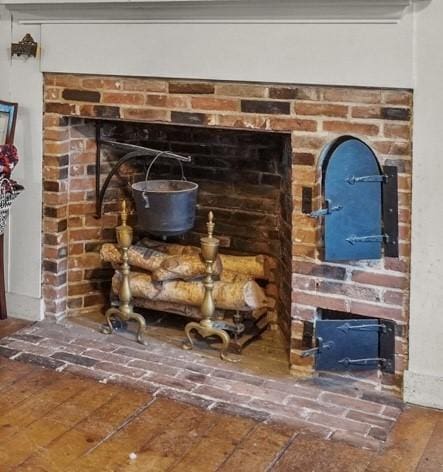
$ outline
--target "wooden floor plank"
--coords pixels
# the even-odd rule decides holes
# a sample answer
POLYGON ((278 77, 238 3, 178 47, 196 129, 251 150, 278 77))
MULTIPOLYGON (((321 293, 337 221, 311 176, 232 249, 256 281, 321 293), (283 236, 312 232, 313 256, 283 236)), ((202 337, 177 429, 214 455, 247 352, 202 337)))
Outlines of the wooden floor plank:
POLYGON ((0 417, 0 443, 30 424, 46 415, 59 405, 85 388, 86 382, 80 379, 74 378, 70 376, 60 376, 57 381, 48 386, 43 390, 20 403, 20 408, 14 408, 4 413, 0 417))
POLYGON ((251 419, 243 419, 201 409, 164 398, 153 398, 150 394, 116 385, 107 385, 34 366, 18 367, 25 364, 0 360, 0 378, 7 379, 0 396, 0 472, 153 472, 157 471, 184 472, 234 472, 238 471, 309 472, 323 471, 334 472, 443 472, 443 412, 410 406, 403 412, 392 433, 385 450, 378 453, 335 441, 328 441, 308 432, 295 432, 293 427, 258 423, 251 419), (130 453, 136 453, 135 461, 130 459, 130 453))
POLYGON ((5 411, 6 409, 19 408, 20 403, 44 390, 47 387, 57 381, 57 377, 52 372, 40 369, 18 377, 16 377, 16 381, 10 383, 0 390, 0 411, 5 411))
POLYGON ((145 392, 118 388, 114 396, 89 416, 76 425, 76 429, 91 433, 99 433, 106 432, 108 435, 114 431, 129 420, 133 416, 138 414, 139 409, 144 407, 152 400, 152 396, 145 392))
POLYGON ((419 464, 417 468, 417 472, 443 472, 443 412, 442 412, 429 441, 422 456, 419 464))
POLYGON ((82 431, 78 431, 73 428, 60 436, 49 444, 47 448, 37 450, 16 470, 25 471, 33 471, 39 468, 51 471, 64 471, 67 466, 72 463, 82 454, 89 450, 102 439, 99 435, 86 433, 82 431))
POLYGON ((160 434, 147 442, 140 448, 136 451, 137 457, 136 459, 118 469, 119 471, 132 472, 143 470, 154 472, 163 472, 167 470, 191 448, 200 438, 204 434, 216 423, 217 416, 212 413, 189 406, 185 411, 169 424, 168 428, 160 434))
POLYGON ((171 470, 175 472, 206 472, 215 471, 227 458, 256 424, 251 420, 227 416, 222 416, 218 420, 214 427, 198 441, 198 442, 178 463, 174 464, 171 470))
POLYGON ((18 362, 8 361, 0 357, 1 364, 0 362, 0 391, 7 387, 12 383, 17 381, 35 370, 28 364, 18 362))
POLYGON ((89 416, 90 416, 93 411, 101 407, 113 397, 117 393, 114 389, 98 383, 91 383, 90 386, 56 407, 47 416, 48 419, 60 422, 68 426, 73 426, 89 416))
POLYGON ((130 464, 129 454, 133 452, 137 452, 148 442, 163 432, 168 429, 169 425, 174 419, 185 411, 187 407, 185 405, 164 399, 158 399, 150 406, 133 420, 124 428, 119 431, 91 452, 84 456, 64 470, 64 472, 92 471, 109 472, 114 472, 120 469, 126 465, 130 464))
POLYGON ((28 321, 15 319, 14 318, 10 318, 6 320, 0 320, 0 338, 8 336, 27 326, 32 325, 32 322, 28 321))
POLYGON ((436 424, 440 417, 441 413, 432 410, 415 407, 406 409, 400 417, 393 430, 388 441, 388 446, 382 455, 376 456, 369 466, 366 472, 411 472, 415 471, 422 455, 430 439, 436 424))
POLYGON ((373 457, 374 453, 362 449, 358 449, 349 445, 335 441, 325 441, 307 433, 300 433, 294 440, 273 468, 273 472, 313 472, 364 472, 373 457))
POLYGON ((42 450, 48 446, 50 442, 55 439, 66 431, 66 427, 59 423, 45 419, 41 419, 29 425, 27 428, 21 430, 3 443, 0 447, 0 460, 2 472, 10 470, 24 462, 37 451, 42 450))
POLYGON ((291 439, 290 435, 280 430, 276 430, 272 427, 260 424, 250 433, 234 451, 230 457, 226 460, 218 470, 219 472, 250 471, 258 472, 267 470, 279 454, 281 450, 287 446, 291 439))

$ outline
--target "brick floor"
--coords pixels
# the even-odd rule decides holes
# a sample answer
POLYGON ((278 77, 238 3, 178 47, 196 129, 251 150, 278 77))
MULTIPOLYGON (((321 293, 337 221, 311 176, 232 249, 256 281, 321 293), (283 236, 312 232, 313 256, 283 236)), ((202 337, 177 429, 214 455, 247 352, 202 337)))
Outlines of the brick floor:
POLYGON ((256 419, 270 423, 284 423, 297 426, 316 433, 325 438, 344 440, 372 449, 378 449, 382 446, 404 406, 398 398, 334 380, 322 379, 303 380, 289 376, 276 378, 270 375, 259 375, 246 371, 241 364, 230 364, 203 354, 198 351, 184 351, 178 346, 153 338, 148 338, 148 346, 143 346, 119 334, 105 335, 92 328, 79 325, 70 321, 56 322, 44 321, 26 327, 0 340, 0 355, 12 359, 41 365, 59 371, 65 371, 94 378, 103 383, 118 383, 150 392, 156 397, 163 396, 208 409, 256 419))

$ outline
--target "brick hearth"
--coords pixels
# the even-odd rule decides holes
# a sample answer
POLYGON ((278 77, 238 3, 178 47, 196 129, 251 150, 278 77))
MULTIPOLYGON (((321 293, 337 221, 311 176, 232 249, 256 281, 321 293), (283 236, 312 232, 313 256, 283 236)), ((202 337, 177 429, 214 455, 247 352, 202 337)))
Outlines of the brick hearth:
POLYGON ((60 324, 50 321, 41 322, 21 330, 0 340, 0 355, 14 360, 33 363, 56 370, 94 378, 103 383, 118 383, 153 393, 155 397, 164 396, 211 410, 253 418, 260 421, 283 423, 310 431, 329 439, 343 440, 362 447, 380 449, 404 406, 396 397, 383 395, 356 382, 344 383, 325 378, 306 380, 296 380, 291 376, 257 374, 239 365, 233 365, 200 353, 184 351, 172 343, 150 338, 148 346, 142 346, 118 334, 107 336, 94 329, 66 320, 60 324))
POLYGON ((67 315, 69 297, 77 299, 71 311, 96 311, 103 308, 109 281, 98 257, 99 244, 110 238, 117 221, 116 214, 111 211, 98 221, 92 216, 95 210, 94 187, 95 144, 89 130, 85 135, 84 120, 112 120, 281 133, 289 136, 292 144, 291 182, 287 189, 292 201, 291 254, 283 260, 292 278, 290 316, 283 317, 281 325, 290 339, 290 364, 294 370, 308 372, 312 367, 312 359, 300 359, 299 353, 305 346, 303 339, 307 323, 320 316, 319 308, 393 320, 397 323, 396 375, 383 375, 383 383, 399 385, 406 364, 409 291, 411 170, 411 119, 412 93, 405 90, 374 89, 238 83, 45 74, 44 160, 44 239, 43 292, 46 316, 58 318, 67 315), (326 264, 321 261, 321 229, 319 223, 301 212, 302 186, 314 188, 314 204, 319 205, 320 153, 325 145, 342 134, 351 134, 362 139, 374 148, 381 164, 397 166, 399 174, 400 257, 344 264, 326 264))

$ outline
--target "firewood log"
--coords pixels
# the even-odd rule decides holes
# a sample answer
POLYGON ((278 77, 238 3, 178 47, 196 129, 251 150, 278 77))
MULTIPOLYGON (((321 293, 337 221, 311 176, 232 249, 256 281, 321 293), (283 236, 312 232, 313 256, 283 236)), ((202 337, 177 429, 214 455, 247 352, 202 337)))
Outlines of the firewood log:
MULTIPOLYGON (((154 271, 160 267, 163 261, 170 257, 166 254, 140 245, 133 245, 128 249, 129 264, 132 266, 141 268, 150 271, 154 271)), ((113 264, 122 264, 121 252, 117 245, 108 243, 102 245, 100 252, 101 259, 106 262, 109 262, 113 264)))
MULTIPOLYGON (((271 257, 263 255, 244 256, 221 254, 219 255, 223 269, 228 271, 252 276, 252 278, 269 280, 270 269, 275 266, 271 257)), ((177 256, 179 255, 200 254, 200 249, 196 247, 155 241, 148 238, 143 238, 140 242, 148 248, 158 251, 177 256)))
MULTIPOLYGON (((203 276, 205 273, 205 265, 199 254, 190 254, 186 255, 170 256, 162 262, 161 266, 152 273, 153 280, 158 281, 174 280, 179 279, 188 280, 197 278, 203 276)), ((214 274, 219 275, 222 271, 222 266, 219 258, 214 265, 214 274)))
MULTIPOLYGON (((202 281, 195 281, 191 282, 179 281, 155 282, 149 274, 133 272, 130 276, 130 288, 133 296, 137 298, 144 298, 156 301, 165 301, 173 303, 188 304, 194 306, 200 306, 203 300, 204 294, 204 287, 202 281)), ((248 311, 254 310, 260 308, 267 307, 270 303, 263 290, 255 281, 250 281, 232 283, 220 282, 215 282, 214 285, 213 295, 216 308, 231 310, 248 311)), ((113 293, 118 294, 121 281, 121 274, 117 270, 112 280, 113 293)))
MULTIPOLYGON (((205 266, 199 254, 195 254, 172 256, 147 247, 137 245, 133 245, 128 250, 129 263, 131 266, 147 270, 152 272, 153 280, 160 281, 180 279, 187 280, 202 277, 205 273, 205 266)), ((122 264, 120 248, 113 244, 104 244, 100 252, 102 260, 114 264, 122 264)), ((214 265, 214 272, 216 276, 222 272, 222 266, 219 258, 214 265)))
MULTIPOLYGON (((168 302, 154 300, 150 300, 145 298, 134 298, 132 302, 134 306, 151 310, 162 312, 173 313, 186 316, 194 319, 199 320, 203 317, 201 312, 200 307, 193 306, 185 304, 181 304, 168 302)), ((216 310, 214 315, 216 319, 223 319, 223 311, 216 310)))

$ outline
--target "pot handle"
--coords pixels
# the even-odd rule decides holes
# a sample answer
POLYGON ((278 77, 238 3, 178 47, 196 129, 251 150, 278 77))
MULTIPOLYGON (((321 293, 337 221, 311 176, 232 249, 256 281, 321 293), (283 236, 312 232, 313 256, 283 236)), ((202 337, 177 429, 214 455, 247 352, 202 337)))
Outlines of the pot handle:
MULTIPOLYGON (((145 176, 145 181, 148 181, 149 176, 151 169, 153 165, 162 155, 167 153, 167 151, 160 151, 152 160, 149 165, 145 176)), ((181 170, 181 176, 183 181, 187 180, 184 174, 184 170, 183 165, 180 159, 177 158, 168 154, 167 157, 173 159, 174 159, 179 162, 181 170)), ((143 192, 143 197, 149 206, 149 201, 148 203, 147 201, 147 196, 145 196, 145 192, 143 192)), ((148 208, 150 207, 148 206, 144 208, 148 208)))
POLYGON ((145 203, 145 204, 144 208, 149 209, 150 207, 149 197, 148 196, 146 192, 144 190, 142 193, 142 197, 145 203))

